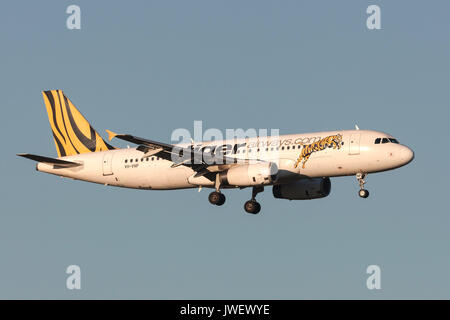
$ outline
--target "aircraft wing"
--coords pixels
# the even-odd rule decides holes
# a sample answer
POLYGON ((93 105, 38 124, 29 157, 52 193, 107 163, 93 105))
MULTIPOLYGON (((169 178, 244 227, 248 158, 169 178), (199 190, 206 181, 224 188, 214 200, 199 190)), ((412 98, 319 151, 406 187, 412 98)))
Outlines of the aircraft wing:
POLYGON ((136 144, 138 144, 137 150, 144 152, 143 158, 144 157, 155 155, 161 158, 175 162, 171 167, 176 167, 181 165, 188 166, 197 171, 197 175, 203 175, 209 172, 218 172, 226 170, 232 166, 249 163, 249 159, 240 159, 224 156, 218 156, 214 154, 204 153, 194 150, 190 147, 186 148, 134 136, 127 134, 118 134, 108 130, 106 130, 109 136, 109 140, 116 138, 136 144))

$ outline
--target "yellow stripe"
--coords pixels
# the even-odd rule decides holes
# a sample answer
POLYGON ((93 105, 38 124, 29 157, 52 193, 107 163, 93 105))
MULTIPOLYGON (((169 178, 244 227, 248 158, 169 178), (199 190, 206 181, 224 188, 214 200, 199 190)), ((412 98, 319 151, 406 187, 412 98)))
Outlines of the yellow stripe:
POLYGON ((106 145, 102 137, 97 133, 96 134, 96 151, 107 151, 109 150, 106 145))

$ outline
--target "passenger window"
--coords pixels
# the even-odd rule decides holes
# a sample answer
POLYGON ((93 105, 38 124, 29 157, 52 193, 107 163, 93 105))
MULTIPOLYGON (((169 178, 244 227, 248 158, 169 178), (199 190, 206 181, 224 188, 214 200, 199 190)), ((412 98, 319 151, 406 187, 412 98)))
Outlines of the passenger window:
POLYGON ((285 147, 283 145, 282 149, 283 151, 285 147))
POLYGON ((389 140, 387 138, 383 138, 382 141, 383 144, 388 143, 389 143, 389 140))
POLYGON ((380 144, 381 138, 376 138, 374 143, 376 144, 380 144))
POLYGON ((129 160, 125 159, 125 163, 129 162, 127 161, 129 160))
POLYGON ((291 149, 289 148, 291 147, 287 146, 287 150, 291 149))
POLYGON ((134 162, 133 161, 133 159, 130 159, 130 163, 134 162))

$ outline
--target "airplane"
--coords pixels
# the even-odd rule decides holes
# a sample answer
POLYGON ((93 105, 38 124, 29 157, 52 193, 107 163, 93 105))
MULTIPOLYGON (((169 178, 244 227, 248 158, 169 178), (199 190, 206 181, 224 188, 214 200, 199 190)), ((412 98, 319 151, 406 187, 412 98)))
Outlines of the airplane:
POLYGON ((191 188, 213 188, 208 198, 211 204, 219 206, 225 204, 225 196, 222 190, 236 188, 252 188, 251 199, 245 202, 244 208, 247 213, 258 214, 262 207, 256 200, 256 195, 264 191, 264 187, 271 186, 274 198, 293 200, 305 200, 323 198, 330 194, 331 186, 330 177, 349 176, 354 175, 359 183, 359 197, 367 198, 370 192, 364 188, 368 174, 395 169, 410 163, 414 157, 414 152, 408 147, 399 143, 393 136, 379 131, 355 129, 284 135, 273 137, 253 137, 186 144, 168 144, 126 134, 118 134, 106 129, 110 141, 114 138, 137 144, 135 148, 115 148, 103 139, 61 90, 51 90, 42 92, 58 156, 57 158, 22 153, 16 155, 37 161, 36 170, 54 175, 111 186, 151 190, 167 190, 191 188))

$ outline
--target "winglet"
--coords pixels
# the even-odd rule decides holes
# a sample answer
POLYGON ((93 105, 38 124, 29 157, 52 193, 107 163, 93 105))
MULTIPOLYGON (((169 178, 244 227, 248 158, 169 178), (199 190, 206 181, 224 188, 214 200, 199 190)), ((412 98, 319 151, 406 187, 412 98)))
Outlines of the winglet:
POLYGON ((118 134, 111 131, 107 129, 105 130, 108 134, 108 138, 110 142, 114 137, 116 137, 118 134))

